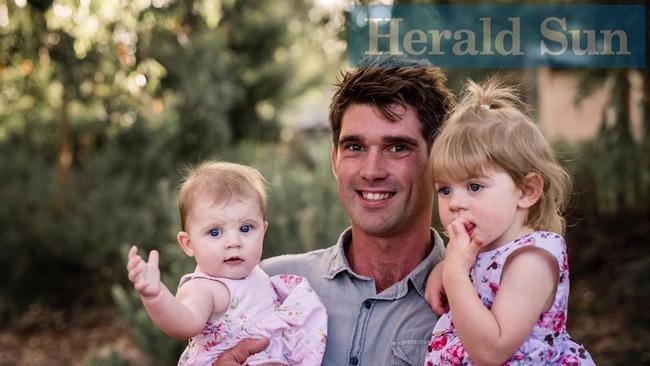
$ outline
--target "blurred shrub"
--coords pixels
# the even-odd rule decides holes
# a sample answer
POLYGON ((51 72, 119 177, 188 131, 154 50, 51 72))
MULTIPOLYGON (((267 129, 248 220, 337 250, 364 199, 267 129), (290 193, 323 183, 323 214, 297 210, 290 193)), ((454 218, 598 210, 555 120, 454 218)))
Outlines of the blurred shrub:
POLYGON ((603 127, 596 139, 574 146, 558 146, 559 150, 564 152, 567 166, 574 180, 573 196, 568 218, 567 238, 571 268, 572 291, 570 302, 569 330, 575 338, 585 343, 598 364, 617 365, 646 364, 650 362, 650 315, 646 309, 650 308, 650 284, 648 272, 650 257, 646 244, 650 233, 650 142, 646 140, 640 142, 619 131, 603 127))
MULTIPOLYGON (((138 296, 136 296, 129 286, 126 291, 122 286, 114 285, 111 292, 114 300, 120 312, 131 324, 130 333, 135 343, 139 349, 154 361, 156 365, 175 365, 187 342, 175 339, 164 334, 151 322, 142 305, 138 296)), ((165 279, 169 279, 169 276, 165 275, 165 279)), ((164 282, 169 285, 168 281, 164 282)))
POLYGON ((0 177, 0 229, 3 233, 3 250, 0 256, 0 298, 12 300, 3 302, 3 315, 10 317, 21 311, 30 303, 39 303, 47 306, 71 308, 109 302, 108 287, 103 285, 124 277, 124 266, 118 253, 123 243, 137 240, 146 243, 164 242, 169 235, 165 230, 174 217, 168 180, 162 174, 164 152, 157 144, 155 134, 136 123, 131 129, 120 134, 112 144, 101 147, 72 171, 67 186, 61 186, 56 178, 56 168, 52 161, 57 151, 45 145, 31 146, 16 135, 0 143, 0 177), (124 150, 140 158, 136 159, 124 159, 124 150))
POLYGON ((82 366, 127 366, 129 365, 128 361, 117 352, 114 348, 111 348, 106 351, 107 352, 101 351, 94 352, 85 359, 82 366))
POLYGON ((5 236, 0 262, 0 318, 11 318, 32 302, 55 307, 80 307, 110 301, 108 287, 102 284, 124 281, 123 264, 119 251, 123 243, 137 240, 149 249, 169 241, 176 226, 173 185, 179 163, 207 157, 246 139, 269 141, 277 139, 281 109, 293 98, 323 79, 322 67, 326 61, 289 51, 311 43, 315 18, 306 16, 313 4, 302 1, 260 2, 243 0, 210 2, 168 2, 157 4, 113 0, 94 3, 67 2, 65 8, 74 23, 50 8, 53 1, 1 2, 0 7, 10 15, 0 29, 0 203, 0 228, 5 236))

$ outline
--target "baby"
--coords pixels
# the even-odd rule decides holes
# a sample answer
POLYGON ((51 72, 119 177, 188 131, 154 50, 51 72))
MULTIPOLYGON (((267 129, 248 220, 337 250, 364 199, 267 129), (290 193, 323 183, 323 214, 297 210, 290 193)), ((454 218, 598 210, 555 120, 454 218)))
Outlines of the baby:
POLYGON ((144 307, 154 323, 167 334, 176 338, 189 339, 189 345, 179 361, 178 365, 211 365, 223 351, 229 349, 244 339, 266 337, 271 340, 267 349, 248 358, 246 365, 277 363, 292 365, 320 365, 325 348, 327 320, 324 306, 305 278, 289 275, 269 276, 258 267, 262 252, 263 238, 268 225, 265 219, 266 195, 263 176, 255 169, 237 164, 222 162, 206 162, 189 172, 181 186, 178 198, 182 229, 177 235, 177 240, 183 251, 197 262, 196 271, 182 277, 175 297, 160 280, 157 251, 152 251, 147 262, 140 257, 134 245, 128 252, 128 276, 141 296, 144 307))

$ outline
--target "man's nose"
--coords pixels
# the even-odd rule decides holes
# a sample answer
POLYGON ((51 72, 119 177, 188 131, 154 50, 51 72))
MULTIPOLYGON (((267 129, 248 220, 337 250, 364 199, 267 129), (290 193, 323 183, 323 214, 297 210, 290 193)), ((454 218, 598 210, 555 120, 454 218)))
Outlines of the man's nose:
POLYGON ((361 168, 360 172, 361 177, 367 180, 374 181, 372 180, 382 179, 386 177, 388 173, 387 166, 387 162, 385 157, 379 149, 370 149, 367 153, 363 159, 361 168))

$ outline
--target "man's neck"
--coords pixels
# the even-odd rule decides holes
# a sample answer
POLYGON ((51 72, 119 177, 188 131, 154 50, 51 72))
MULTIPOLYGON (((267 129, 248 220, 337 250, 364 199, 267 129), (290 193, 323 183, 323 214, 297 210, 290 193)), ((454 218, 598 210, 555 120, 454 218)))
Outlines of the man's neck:
POLYGON ((384 237, 375 237, 359 231, 352 227, 352 241, 346 251, 347 258, 351 268, 356 274, 374 278, 377 294, 403 279, 428 256, 432 248, 432 242, 430 230, 427 226, 421 230, 412 230, 407 234, 402 234, 384 237))

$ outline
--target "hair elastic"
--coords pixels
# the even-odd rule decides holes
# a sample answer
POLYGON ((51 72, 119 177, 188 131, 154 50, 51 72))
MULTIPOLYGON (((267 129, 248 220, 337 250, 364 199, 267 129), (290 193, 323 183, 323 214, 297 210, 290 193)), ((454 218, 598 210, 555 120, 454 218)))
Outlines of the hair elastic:
POLYGON ((491 108, 492 107, 488 104, 481 104, 480 107, 486 109, 486 110, 490 110, 491 108))

